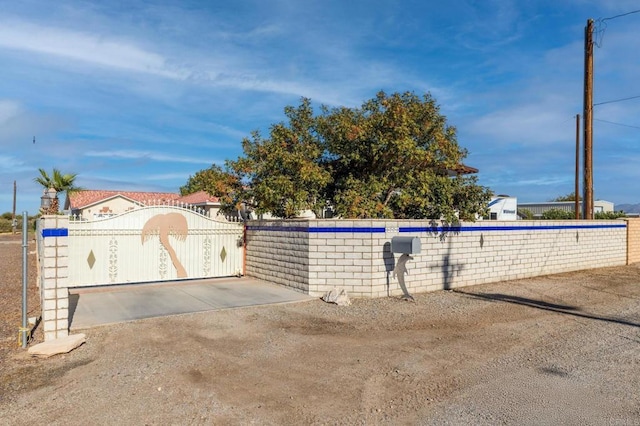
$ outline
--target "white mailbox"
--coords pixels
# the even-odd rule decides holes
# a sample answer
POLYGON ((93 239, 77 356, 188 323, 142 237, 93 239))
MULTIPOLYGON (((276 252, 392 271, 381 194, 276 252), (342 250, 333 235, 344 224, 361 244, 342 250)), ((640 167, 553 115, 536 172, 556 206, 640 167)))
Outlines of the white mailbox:
POLYGON ((391 246, 391 250, 393 253, 414 254, 420 254, 421 250, 421 243, 419 237, 401 236, 392 237, 391 246))

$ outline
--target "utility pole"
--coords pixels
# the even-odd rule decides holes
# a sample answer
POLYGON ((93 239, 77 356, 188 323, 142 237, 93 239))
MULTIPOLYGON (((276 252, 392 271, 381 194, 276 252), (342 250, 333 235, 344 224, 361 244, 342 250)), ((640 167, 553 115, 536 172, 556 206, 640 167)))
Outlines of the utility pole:
POLYGON ((576 114, 576 146, 575 169, 575 188, 574 192, 575 206, 574 204, 575 218, 576 220, 580 219, 580 205, 579 182, 579 173, 580 167, 579 163, 580 157, 580 114, 576 114))
POLYGON ((12 221, 12 233, 15 234, 16 232, 17 223, 16 214, 16 201, 17 185, 15 180, 14 179, 13 188, 13 200, 12 221))
POLYGON ((592 157, 593 135, 593 49, 594 45, 593 40, 593 31, 594 23, 593 19, 588 19, 585 29, 585 53, 584 76, 584 121, 584 167, 583 172, 584 174, 583 219, 593 219, 593 161, 592 157))

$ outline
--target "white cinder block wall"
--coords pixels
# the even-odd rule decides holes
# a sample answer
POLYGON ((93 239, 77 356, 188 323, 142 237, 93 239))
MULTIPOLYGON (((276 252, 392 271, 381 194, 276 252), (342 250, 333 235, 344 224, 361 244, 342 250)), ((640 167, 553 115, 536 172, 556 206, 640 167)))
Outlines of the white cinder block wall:
POLYGON ((253 248, 250 256, 247 251, 245 270, 252 270, 251 276, 267 281, 294 288, 305 293, 309 292, 309 227, 309 221, 262 221, 259 223, 253 222, 251 234, 247 233, 247 245, 253 248))
MULTIPOLYGON (((379 297, 403 294, 394 270, 401 255, 390 251, 393 236, 417 236, 421 242, 421 252, 406 263, 408 274, 403 276, 407 291, 415 293, 592 268, 623 265, 640 260, 640 242, 637 238, 640 221, 560 221, 476 222, 452 228, 433 227, 429 221, 346 220, 252 221, 246 227, 246 255, 245 274, 289 287, 319 297, 334 288, 345 289, 352 297, 379 297)), ((41 295, 45 341, 67 336, 69 323, 69 241, 68 218, 63 216, 44 216, 39 221, 37 234, 38 240, 39 284, 41 295)))
POLYGON ((453 228, 433 227, 429 221, 347 220, 315 220, 310 221, 255 221, 247 224, 247 258, 245 274, 295 288, 314 296, 320 296, 334 288, 344 289, 354 297, 379 297, 403 294, 397 275, 393 273, 401 254, 390 252, 390 244, 393 236, 415 236, 420 238, 422 251, 406 263, 408 274, 403 276, 409 294, 600 267, 625 265, 627 254, 627 225, 625 221, 536 221, 464 223, 453 228))

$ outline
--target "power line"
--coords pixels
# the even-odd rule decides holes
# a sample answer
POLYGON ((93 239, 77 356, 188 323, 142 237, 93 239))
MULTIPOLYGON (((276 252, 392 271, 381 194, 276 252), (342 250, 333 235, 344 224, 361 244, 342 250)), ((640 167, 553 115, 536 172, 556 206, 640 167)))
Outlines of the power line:
MULTIPOLYGON (((600 42, 594 43, 599 47, 601 47, 602 40, 604 36, 604 34, 606 27, 605 21, 610 20, 616 19, 622 17, 637 13, 640 13, 640 9, 617 15, 611 17, 598 19, 598 23, 603 24, 604 28, 600 28, 600 26, 596 32, 600 37, 600 42)), ((614 100, 593 104, 595 106, 618 102, 640 98, 640 95, 635 96, 614 100)))
POLYGON ((640 95, 636 95, 636 96, 629 97, 613 100, 597 103, 593 104, 593 106, 595 106, 613 103, 640 98, 640 95))
POLYGON ((606 18, 600 18, 596 21, 597 27, 594 31, 594 42, 595 46, 601 48, 603 39, 604 38, 604 34, 607 28, 607 24, 606 21, 615 19, 636 13, 640 13, 640 9, 606 18))
POLYGON ((618 18, 632 14, 639 13, 640 13, 640 9, 638 10, 636 10, 621 14, 606 18, 601 19, 598 21, 603 21, 610 20, 618 18))
POLYGON ((610 124, 626 127, 638 129, 640 129, 640 126, 629 125, 615 122, 609 121, 608 120, 596 119, 594 118, 595 121, 598 121, 610 124))

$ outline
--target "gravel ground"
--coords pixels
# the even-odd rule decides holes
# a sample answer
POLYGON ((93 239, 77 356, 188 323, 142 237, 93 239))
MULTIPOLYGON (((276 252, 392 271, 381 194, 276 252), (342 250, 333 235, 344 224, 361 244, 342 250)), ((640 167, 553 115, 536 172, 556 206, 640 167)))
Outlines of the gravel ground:
POLYGON ((318 300, 293 304, 227 310, 145 320, 84 330, 88 342, 70 353, 45 359, 33 359, 15 344, 20 300, 14 288, 21 283, 12 252, 21 250, 20 245, 0 243, 0 290, 2 301, 0 387, 0 424, 30 425, 37 423, 73 425, 148 424, 297 425, 301 424, 532 425, 640 425, 640 269, 636 266, 599 269, 415 295, 415 303, 393 298, 354 301, 351 306, 339 307, 318 300))
MULTIPOLYGON (((4 360, 11 352, 15 352, 18 347, 18 332, 22 322, 22 283, 23 259, 22 234, 0 234, 0 359, 4 360)), ((36 285, 37 272, 36 268, 35 243, 33 236, 29 235, 27 243, 28 265, 28 282, 27 317, 40 316, 39 294, 36 285)), ((43 337, 41 330, 36 329, 34 333, 34 342, 42 341, 43 337)), ((4 363, 0 368, 4 367, 4 363)))

